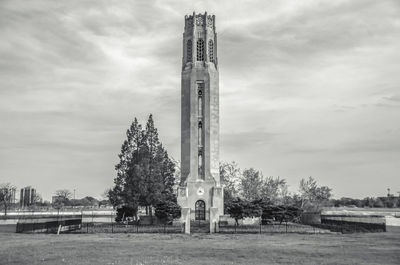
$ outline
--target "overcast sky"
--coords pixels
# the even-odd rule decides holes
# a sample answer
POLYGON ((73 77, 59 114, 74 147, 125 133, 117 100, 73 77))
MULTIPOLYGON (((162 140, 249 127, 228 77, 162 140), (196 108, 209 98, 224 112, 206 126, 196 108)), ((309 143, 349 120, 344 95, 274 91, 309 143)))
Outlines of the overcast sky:
POLYGON ((90 195, 99 198, 105 189, 112 186, 119 151, 127 128, 135 116, 144 123, 149 113, 153 113, 162 141, 172 156, 180 160, 180 78, 184 16, 193 12, 206 12, 216 15, 220 74, 220 100, 221 160, 238 162, 241 168, 253 167, 262 171, 265 176, 279 176, 287 180, 293 191, 297 191, 300 178, 312 176, 321 184, 333 188, 334 197, 350 196, 359 197, 385 195, 389 186, 394 194, 400 187, 400 0, 272 1, 148 1, 9 1, 1 0, 0 8, 0 183, 11 182, 19 188, 31 184, 48 200, 58 188, 76 189, 76 197, 90 195))

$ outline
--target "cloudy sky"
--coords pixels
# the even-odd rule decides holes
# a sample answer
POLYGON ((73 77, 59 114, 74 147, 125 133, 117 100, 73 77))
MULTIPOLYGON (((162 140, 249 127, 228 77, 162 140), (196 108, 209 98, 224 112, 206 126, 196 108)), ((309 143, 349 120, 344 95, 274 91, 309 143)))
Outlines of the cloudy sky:
POLYGON ((98 198, 113 183, 114 167, 127 128, 135 116, 144 123, 149 113, 153 113, 163 143, 174 158, 180 159, 180 78, 184 16, 195 11, 216 14, 217 22, 220 78, 221 160, 235 160, 243 168, 253 167, 262 171, 264 175, 284 177, 296 192, 300 178, 314 176, 320 184, 332 187, 335 197, 349 196, 358 197, 385 195, 388 187, 394 192, 400 191, 400 0, 340 0, 334 1, 304 0, 217 1, 38 1, 1 0, 0 8, 0 183, 11 182, 18 187, 33 185, 47 200, 59 188, 76 189, 76 197, 90 195, 98 198))

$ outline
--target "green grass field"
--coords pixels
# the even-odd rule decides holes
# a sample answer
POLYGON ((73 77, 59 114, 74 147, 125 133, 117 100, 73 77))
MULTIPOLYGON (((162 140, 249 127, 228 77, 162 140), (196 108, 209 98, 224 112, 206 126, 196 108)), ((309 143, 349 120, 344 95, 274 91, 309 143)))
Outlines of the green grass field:
POLYGON ((0 233, 0 264, 115 264, 203 264, 323 264, 400 264, 400 233, 336 234, 318 234, 314 235, 294 234, 264 234, 218 235, 197 234, 189 236, 181 234, 66 234, 61 235, 0 233))

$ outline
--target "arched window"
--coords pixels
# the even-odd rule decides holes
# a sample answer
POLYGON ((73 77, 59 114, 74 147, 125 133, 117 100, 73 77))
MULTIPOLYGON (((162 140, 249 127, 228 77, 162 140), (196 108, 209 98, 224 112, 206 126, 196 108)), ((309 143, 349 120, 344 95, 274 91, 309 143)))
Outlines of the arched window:
POLYGON ((187 43, 187 62, 192 62, 192 40, 188 40, 187 43))
POLYGON ((198 156, 198 175, 199 179, 203 179, 203 156, 202 151, 199 151, 198 156))
POLYGON ((214 62, 214 52, 213 41, 211 40, 210 39, 208 44, 209 50, 209 60, 210 62, 214 62))
POLYGON ((201 146, 203 145, 202 140, 203 131, 202 128, 202 121, 199 121, 198 126, 198 145, 201 146))
POLYGON ((195 204, 195 220, 205 220, 205 202, 202 200, 197 200, 195 204))
POLYGON ((197 61, 204 61, 204 41, 203 39, 199 39, 198 41, 197 39, 197 61))
POLYGON ((203 99, 202 92, 203 91, 199 90, 198 95, 198 117, 202 117, 203 115, 202 111, 203 109, 203 99))

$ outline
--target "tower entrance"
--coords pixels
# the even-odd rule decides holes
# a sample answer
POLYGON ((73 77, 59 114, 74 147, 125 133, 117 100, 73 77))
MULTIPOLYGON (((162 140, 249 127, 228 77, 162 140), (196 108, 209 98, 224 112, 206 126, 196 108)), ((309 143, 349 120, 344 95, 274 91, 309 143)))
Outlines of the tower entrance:
POLYGON ((195 220, 205 220, 205 210, 206 212, 205 202, 202 200, 198 200, 195 204, 195 220))

